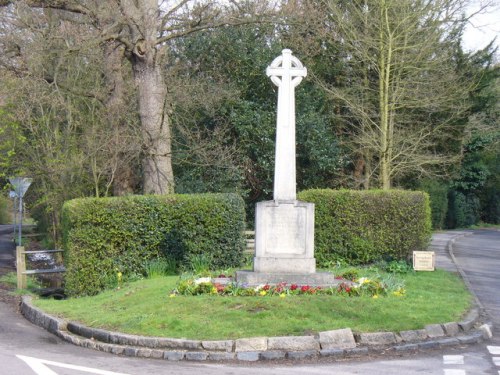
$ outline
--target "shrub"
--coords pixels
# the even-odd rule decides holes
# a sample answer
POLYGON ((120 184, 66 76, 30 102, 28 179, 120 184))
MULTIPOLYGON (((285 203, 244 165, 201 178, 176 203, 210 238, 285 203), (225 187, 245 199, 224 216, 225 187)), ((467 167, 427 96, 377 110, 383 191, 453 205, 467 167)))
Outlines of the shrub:
POLYGON ((10 221, 10 219, 8 211, 8 201, 6 197, 0 196, 0 224, 8 224, 10 221))
POLYGON ((429 194, 430 202, 432 225, 433 229, 443 229, 445 225, 446 216, 448 208, 448 187, 445 182, 428 179, 424 180, 420 183, 419 189, 429 194))
POLYGON ((179 266, 187 266, 193 256, 204 254, 209 260, 212 267, 221 268, 238 266, 241 260, 245 244, 243 233, 245 226, 244 200, 234 194, 201 194, 194 195, 138 196, 107 198, 89 198, 77 199, 66 202, 63 208, 63 237, 67 272, 65 278, 68 295, 92 295, 97 293, 109 284, 107 280, 118 272, 122 273, 125 279, 132 275, 145 274, 148 261, 163 256, 176 261, 179 266))
POLYGON ((315 254, 319 267, 338 261, 342 262, 346 261, 351 264, 365 264, 382 259, 387 260, 406 260, 411 258, 412 251, 425 249, 429 242, 431 234, 431 225, 429 199, 427 193, 396 190, 385 191, 310 190, 299 193, 298 198, 304 201, 315 203, 315 254))
POLYGON ((451 190, 449 194, 449 205, 447 219, 447 227, 450 229, 467 227, 478 223, 480 218, 480 202, 478 197, 473 192, 466 195, 461 192, 451 190))

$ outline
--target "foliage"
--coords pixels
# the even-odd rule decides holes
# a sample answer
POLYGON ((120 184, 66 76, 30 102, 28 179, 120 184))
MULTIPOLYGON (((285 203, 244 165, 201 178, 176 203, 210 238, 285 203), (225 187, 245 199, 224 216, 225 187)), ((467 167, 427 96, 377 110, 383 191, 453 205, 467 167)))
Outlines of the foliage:
POLYGON ((451 190, 449 194, 449 205, 447 217, 447 227, 451 229, 456 228, 462 228, 477 224, 480 219, 480 204, 479 199, 475 194, 471 193, 465 195, 464 193, 451 190))
POLYGON ((464 17, 457 17, 463 11, 463 2, 455 0, 428 3, 409 0, 360 1, 327 0, 318 1, 288 2, 293 20, 289 28, 290 39, 307 58, 306 66, 314 72, 316 80, 331 99, 330 107, 335 116, 335 126, 344 143, 350 146, 352 166, 351 185, 357 188, 375 186, 387 189, 412 175, 425 175, 442 173, 457 159, 454 150, 436 146, 460 139, 469 106, 468 93, 475 83, 476 76, 466 74, 458 68, 454 54, 461 37, 459 30, 465 23, 464 17))
POLYGON ((448 208, 448 188, 447 184, 443 181, 439 181, 431 179, 425 179, 420 182, 418 189, 424 191, 429 194, 431 211, 432 225, 433 229, 443 229, 445 226, 445 221, 448 208))
POLYGON ((332 261, 345 260, 351 264, 365 264, 383 259, 405 260, 411 257, 412 251, 426 248, 431 237, 431 221, 428 195, 421 192, 415 192, 395 190, 387 191, 318 190, 301 191, 298 196, 300 200, 315 203, 315 255, 319 266, 332 261))
MULTIPOLYGON (((273 25, 246 25, 232 28, 210 30, 178 40, 172 59, 176 62, 182 82, 172 94, 176 107, 172 118, 178 143, 173 143, 176 154, 174 161, 177 192, 225 191, 229 186, 245 192, 248 218, 253 219, 254 202, 271 198, 272 192, 275 146, 277 89, 264 73, 266 68, 281 51, 284 44, 273 25), (208 148, 199 146, 207 144, 206 138, 213 140, 222 130, 226 136, 216 143, 220 150, 216 155, 217 162, 213 165, 207 165, 212 154, 208 148), (234 146, 234 154, 231 158, 226 151, 234 146), (201 133, 205 135, 202 139, 193 135, 201 133), (185 131, 188 125, 192 132, 185 131)), ((342 165, 342 152, 332 121, 332 114, 328 99, 323 90, 311 79, 307 78, 296 88, 297 176, 298 189, 318 187, 336 187, 340 183, 336 178, 342 165)))
POLYGON ((177 262, 175 258, 171 257, 161 258, 153 259, 147 262, 146 267, 146 276, 149 278, 153 278, 158 277, 175 275, 177 272, 177 262))
POLYGON ((8 210, 8 202, 7 198, 2 195, 0 195, 0 224, 6 224, 10 223, 10 216, 8 210))
POLYGON ((390 273, 398 273, 402 274, 403 273, 407 273, 413 271, 413 269, 410 263, 404 260, 399 260, 401 261, 391 261, 386 264, 385 270, 390 273))
POLYGON ((196 274, 202 275, 210 272, 210 268, 211 260, 207 254, 191 254, 189 258, 189 265, 192 271, 196 274))
POLYGON ((234 194, 207 194, 201 195, 132 196, 120 198, 92 198, 76 199, 65 203, 63 210, 63 229, 66 269, 66 287, 70 295, 96 294, 106 286, 106 279, 120 271, 126 279, 129 275, 146 274, 145 262, 163 256, 176 260, 180 266, 186 265, 193 256, 203 254, 210 258, 210 267, 221 268, 239 265, 245 245, 243 232, 245 228, 244 217, 244 205, 242 199, 234 194))

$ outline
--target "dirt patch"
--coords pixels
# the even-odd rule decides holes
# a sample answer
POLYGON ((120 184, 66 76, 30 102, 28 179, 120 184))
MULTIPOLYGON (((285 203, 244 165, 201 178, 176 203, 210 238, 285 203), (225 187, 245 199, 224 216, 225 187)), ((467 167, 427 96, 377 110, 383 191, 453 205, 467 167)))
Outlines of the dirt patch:
POLYGON ((13 309, 18 310, 20 301, 20 296, 14 295, 13 293, 15 289, 11 286, 7 284, 3 283, 0 282, 0 303, 4 303, 12 307, 13 309))

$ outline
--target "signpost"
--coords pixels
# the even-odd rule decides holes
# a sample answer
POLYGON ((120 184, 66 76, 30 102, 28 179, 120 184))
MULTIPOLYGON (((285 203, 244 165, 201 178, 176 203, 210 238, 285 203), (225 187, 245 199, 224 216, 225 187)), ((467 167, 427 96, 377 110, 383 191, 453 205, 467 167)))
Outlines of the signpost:
MULTIPOLYGON (((20 216, 19 223, 18 236, 18 240, 17 245, 21 246, 22 227, 23 211, 23 198, 26 192, 31 184, 32 180, 31 178, 21 177, 12 177, 8 179, 15 190, 9 195, 18 199, 18 208, 20 216)), ((14 219, 15 220, 14 227, 16 226, 17 212, 14 219)), ((14 200, 14 208, 15 204, 16 200, 14 200)))

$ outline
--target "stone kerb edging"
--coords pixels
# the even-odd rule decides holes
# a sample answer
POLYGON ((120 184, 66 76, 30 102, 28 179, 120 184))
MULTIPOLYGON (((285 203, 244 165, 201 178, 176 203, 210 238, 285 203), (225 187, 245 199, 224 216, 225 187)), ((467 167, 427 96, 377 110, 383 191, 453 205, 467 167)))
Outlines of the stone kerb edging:
POLYGON ((491 325, 481 323, 479 309, 474 307, 461 322, 428 325, 424 329, 398 332, 359 333, 353 334, 350 328, 321 332, 313 336, 260 337, 231 340, 192 340, 131 335, 87 327, 78 323, 66 321, 49 315, 32 305, 30 296, 22 296, 21 312, 31 322, 40 326, 64 340, 79 346, 110 353, 129 356, 173 360, 203 361, 208 360, 216 361, 231 360, 251 361, 281 359, 300 359, 318 357, 350 357, 383 352, 390 350, 397 352, 413 351, 478 343, 491 337, 491 325))

